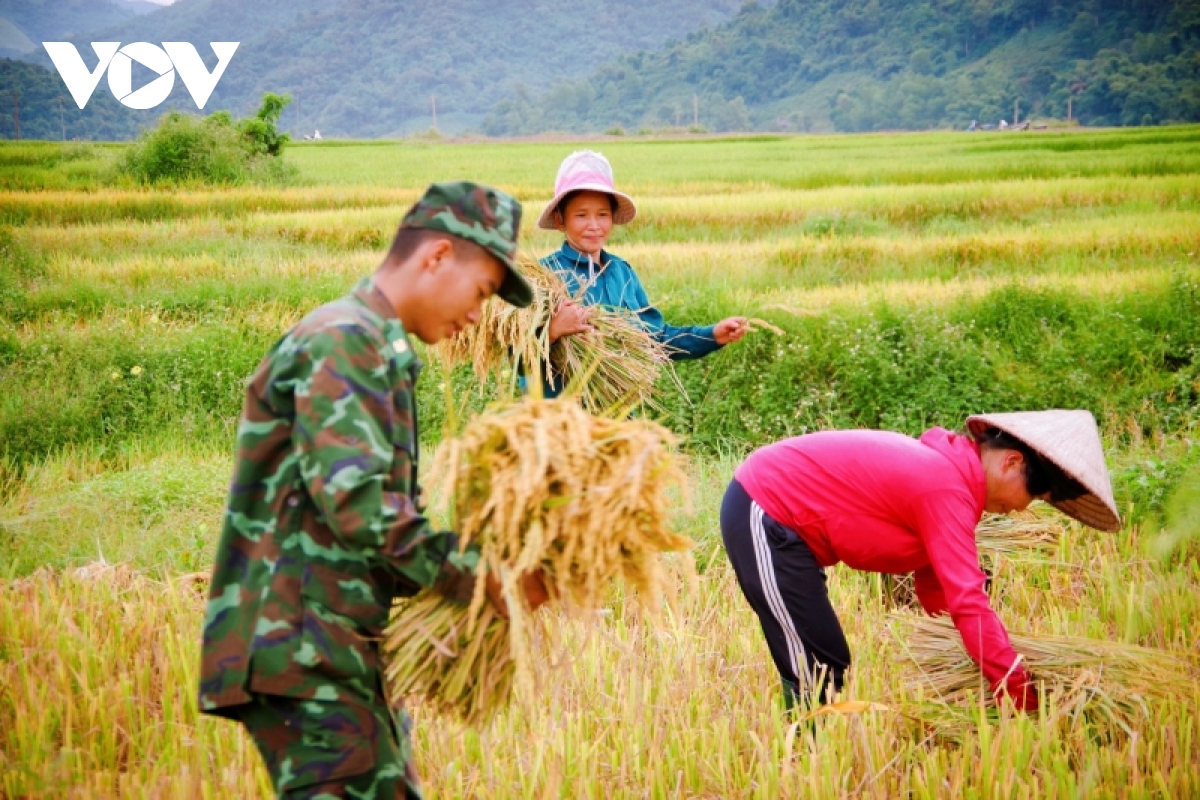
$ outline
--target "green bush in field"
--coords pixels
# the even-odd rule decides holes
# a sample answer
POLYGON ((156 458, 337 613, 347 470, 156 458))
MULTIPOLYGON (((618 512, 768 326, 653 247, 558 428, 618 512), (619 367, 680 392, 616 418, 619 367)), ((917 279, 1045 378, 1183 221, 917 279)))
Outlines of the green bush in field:
POLYGON ((262 105, 254 117, 235 123, 228 111, 220 111, 203 118, 172 111, 163 116, 157 127, 144 133, 126 153, 120 170, 138 182, 148 184, 197 182, 230 185, 246 183, 286 183, 294 176, 295 170, 284 165, 281 155, 289 136, 277 130, 276 125, 290 97, 266 93, 262 105))
POLYGON ((173 111, 162 117, 157 127, 144 134, 127 152, 121 170, 139 182, 152 184, 157 183, 199 181, 222 184, 241 183, 244 179, 248 156, 238 131, 224 117, 214 115, 204 119, 173 111))
POLYGON ((284 109, 290 102, 290 95, 278 95, 269 92, 264 94, 261 106, 255 116, 239 123, 238 128, 245 138, 252 153, 256 155, 281 156, 284 145, 291 139, 288 134, 279 132, 276 126, 284 109))

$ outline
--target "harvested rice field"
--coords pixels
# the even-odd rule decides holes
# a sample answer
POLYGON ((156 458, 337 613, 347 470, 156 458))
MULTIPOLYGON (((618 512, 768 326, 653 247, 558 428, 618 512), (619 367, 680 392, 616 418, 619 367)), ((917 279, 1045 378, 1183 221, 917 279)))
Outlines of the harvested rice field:
MULTIPOLYGON (((743 342, 659 377, 656 406, 642 413, 674 433, 691 500, 672 487, 662 515, 672 530, 696 542, 688 556, 663 555, 663 609, 653 614, 622 581, 588 594, 588 609, 541 611, 548 634, 528 640, 533 688, 473 726, 414 703, 416 762, 429 798, 1198 797, 1200 787, 1200 127, 1063 132, 517 143, 327 142, 289 147, 300 183, 281 188, 132 189, 107 177, 120 146, 73 147, 69 160, 51 143, 0 143, 0 797, 211 798, 269 796, 271 786, 252 743, 235 725, 198 714, 196 691, 204 598, 220 529, 244 381, 269 347, 309 310, 341 295, 379 263, 402 214, 430 181, 470 177, 514 192, 525 204, 523 250, 541 257, 560 242, 534 226, 561 159, 579 145, 601 149, 640 208, 637 221, 615 232, 608 248, 630 262, 669 323, 699 325, 737 314, 764 321, 743 342), (723 553, 717 513, 732 470, 752 449, 782 437, 831 428, 882 428, 915 435, 934 424, 959 429, 971 412, 1055 408, 1088 408, 1098 420, 1124 528, 1116 534, 1093 531, 1040 504, 1014 522, 991 521, 978 533, 995 607, 1053 693, 1036 717, 989 705, 950 631, 898 599, 891 581, 839 567, 829 569, 829 590, 854 656, 844 702, 807 717, 787 717, 764 638, 723 553)), ((427 464, 449 423, 460 425, 502 393, 501 382, 428 354, 418 391, 427 464)))

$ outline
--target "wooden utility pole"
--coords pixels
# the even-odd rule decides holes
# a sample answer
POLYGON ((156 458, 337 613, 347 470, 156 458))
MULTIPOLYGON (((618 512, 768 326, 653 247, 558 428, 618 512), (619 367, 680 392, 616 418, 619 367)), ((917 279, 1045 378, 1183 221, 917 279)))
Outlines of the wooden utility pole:
POLYGON ((698 95, 694 93, 693 98, 693 127, 699 127, 698 116, 698 95))
POLYGON ((1019 99, 1014 99, 1014 114, 1013 112, 1014 119, 1013 123, 1015 127, 1020 121, 1019 114, 1019 99))
POLYGON ((19 116, 19 89, 13 89, 12 93, 14 104, 14 123, 15 133, 14 140, 19 141, 20 139, 19 116))
POLYGON ((435 132, 438 126, 437 121, 436 95, 431 95, 432 123, 432 128, 435 132))
POLYGON ((61 95, 57 97, 60 108, 60 123, 62 134, 62 141, 66 142, 65 141, 65 124, 63 108, 63 98, 61 95))
POLYGON ((1069 97, 1068 99, 1067 112, 1067 121, 1068 127, 1072 120, 1072 106, 1073 98, 1069 97))

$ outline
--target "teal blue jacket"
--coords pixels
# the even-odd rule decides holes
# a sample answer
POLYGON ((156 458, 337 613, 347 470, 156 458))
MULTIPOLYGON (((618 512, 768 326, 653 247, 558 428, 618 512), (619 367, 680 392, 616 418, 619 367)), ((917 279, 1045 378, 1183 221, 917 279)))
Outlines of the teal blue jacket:
MULTIPOLYGON (((564 242, 559 250, 541 259, 539 263, 561 276, 573 297, 582 294, 582 304, 632 312, 648 332, 669 348, 672 360, 689 360, 701 358, 719 349, 713 333, 714 326, 676 326, 666 323, 660 311, 651 305, 639 278, 630 265, 621 258, 602 250, 599 264, 589 264, 589 258, 564 242)), ((547 397, 554 397, 562 390, 562 386, 553 387, 544 381, 543 389, 547 397)))

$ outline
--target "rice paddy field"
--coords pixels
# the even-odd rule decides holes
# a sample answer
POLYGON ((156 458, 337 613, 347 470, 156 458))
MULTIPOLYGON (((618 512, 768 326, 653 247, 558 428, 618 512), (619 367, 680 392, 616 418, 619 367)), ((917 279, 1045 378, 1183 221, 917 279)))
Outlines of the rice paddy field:
MULTIPOLYGON (((595 621, 563 618, 543 651, 536 704, 516 704, 483 728, 468 728, 414 707, 416 754, 428 797, 873 798, 1200 797, 1200 331, 1200 127, 1078 132, 608 141, 587 143, 612 159, 619 184, 639 201, 639 219, 614 235, 609 248, 632 263, 669 321, 689 325, 745 313, 779 326, 678 370, 679 384, 663 381, 662 421, 684 438, 693 501, 670 509, 675 527, 695 540, 696 576, 673 569, 678 599, 656 618, 616 587, 595 621), (1129 698, 1156 673, 1105 683, 1103 663, 1091 669, 1103 701, 1133 707, 1127 726, 1107 726, 1052 698, 1035 718, 993 709, 968 689, 944 698, 922 681, 905 634, 916 613, 890 609, 882 579, 834 567, 828 581, 855 658, 846 705, 809 719, 785 717, 764 641, 722 555, 716 510, 739 457, 772 439, 825 428, 880 427, 915 434, 933 424, 958 427, 969 412, 1086 407, 1099 419, 1126 528, 1103 535, 1039 507, 1029 519, 1053 533, 1048 547, 994 554, 992 600, 1009 629, 1028 637, 1090 637, 1157 651, 1171 666, 1172 691, 1129 698)), ((203 598, 219 531, 243 381, 269 346, 308 310, 341 294, 378 264, 403 212, 431 180, 470 178, 500 185, 526 202, 525 247, 538 256, 559 244, 532 224, 572 143, 325 142, 288 149, 302 182, 292 187, 139 189, 111 177, 119 146, 0 143, 0 797, 261 797, 271 790, 252 744, 233 724, 199 717, 195 698, 203 598)), ((421 377, 422 429, 434 445, 445 419, 447 388, 466 409, 481 409, 496 389, 432 361, 421 377)))

